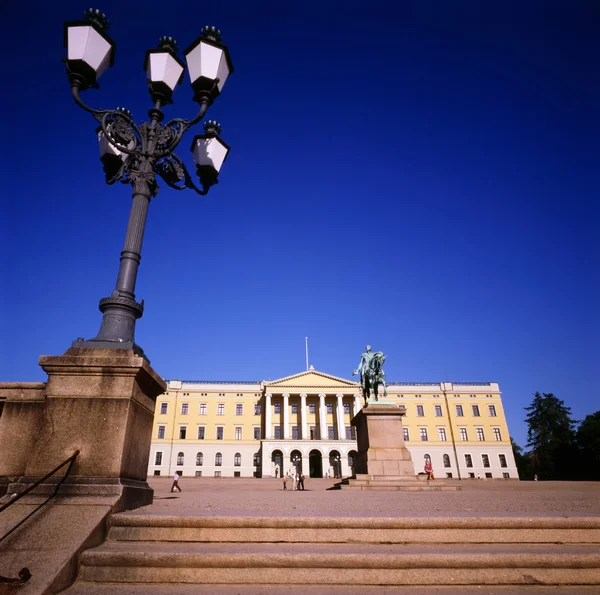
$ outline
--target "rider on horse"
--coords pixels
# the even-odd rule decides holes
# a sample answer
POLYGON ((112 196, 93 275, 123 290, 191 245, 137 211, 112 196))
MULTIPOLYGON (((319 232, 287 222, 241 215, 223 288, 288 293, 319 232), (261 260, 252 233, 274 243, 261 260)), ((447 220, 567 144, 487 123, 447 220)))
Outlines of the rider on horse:
POLYGON ((385 374, 382 367, 386 357, 381 351, 372 353, 370 345, 366 345, 366 352, 362 354, 360 363, 357 369, 353 371, 353 375, 360 374, 360 382, 366 406, 372 389, 375 401, 378 401, 378 386, 382 385, 384 389, 384 396, 388 395, 385 380, 385 374))

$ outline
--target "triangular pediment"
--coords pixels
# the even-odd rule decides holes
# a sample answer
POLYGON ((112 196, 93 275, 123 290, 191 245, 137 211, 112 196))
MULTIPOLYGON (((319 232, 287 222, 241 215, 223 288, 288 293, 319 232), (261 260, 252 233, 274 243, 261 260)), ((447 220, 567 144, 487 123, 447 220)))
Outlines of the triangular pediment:
POLYGON ((308 389, 315 388, 332 388, 359 390, 359 384, 355 382, 327 374, 314 370, 310 370, 304 372, 272 381, 266 381, 264 384, 267 392, 272 388, 282 389, 287 388, 303 388, 308 389))

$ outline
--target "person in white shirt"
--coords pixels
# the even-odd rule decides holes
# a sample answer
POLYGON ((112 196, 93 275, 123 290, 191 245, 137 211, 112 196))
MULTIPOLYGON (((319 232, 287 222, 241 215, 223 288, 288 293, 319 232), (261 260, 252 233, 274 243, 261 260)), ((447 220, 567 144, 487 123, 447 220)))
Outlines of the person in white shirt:
POLYGON ((179 472, 177 470, 174 475, 174 480, 171 488, 171 492, 172 492, 176 489, 180 492, 182 491, 178 483, 180 476, 179 472))

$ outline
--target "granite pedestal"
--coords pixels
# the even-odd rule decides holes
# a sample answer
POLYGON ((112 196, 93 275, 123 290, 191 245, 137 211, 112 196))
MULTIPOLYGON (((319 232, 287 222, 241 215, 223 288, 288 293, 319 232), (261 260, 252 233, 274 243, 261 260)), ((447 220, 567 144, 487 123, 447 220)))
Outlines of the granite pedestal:
POLYGON ((406 413, 405 407, 394 403, 376 402, 369 402, 350 422, 356 428, 358 453, 355 463, 355 476, 351 479, 342 481, 340 485, 341 489, 382 490, 425 490, 460 489, 455 486, 447 486, 438 480, 429 482, 420 480, 416 474, 410 453, 404 444, 402 418, 406 413))

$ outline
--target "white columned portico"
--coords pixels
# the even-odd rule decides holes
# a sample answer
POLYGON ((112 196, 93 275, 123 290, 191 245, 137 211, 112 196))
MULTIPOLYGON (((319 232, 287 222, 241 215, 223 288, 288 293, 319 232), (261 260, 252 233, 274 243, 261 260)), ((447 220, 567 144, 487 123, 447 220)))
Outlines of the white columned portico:
POLYGON ((325 395, 326 394, 322 393, 318 395, 319 397, 319 424, 320 432, 319 439, 323 440, 327 439, 326 422, 326 418, 325 395))
POLYGON ((361 404, 360 395, 356 394, 354 394, 354 416, 356 416, 361 409, 361 404))
POLYGON ((342 440, 345 439, 344 419, 343 402, 343 394, 340 393, 336 394, 337 400, 336 413, 338 433, 338 440, 342 440))
POLYGON ((271 439, 271 401, 272 393, 266 393, 265 396, 265 439, 271 439))
POLYGON ((307 433, 307 401, 306 403, 307 393, 300 393, 301 403, 301 439, 305 440, 308 438, 307 433))
POLYGON ((290 435, 289 428, 289 393, 285 393, 281 396, 283 396, 283 439, 289 439, 290 435))

